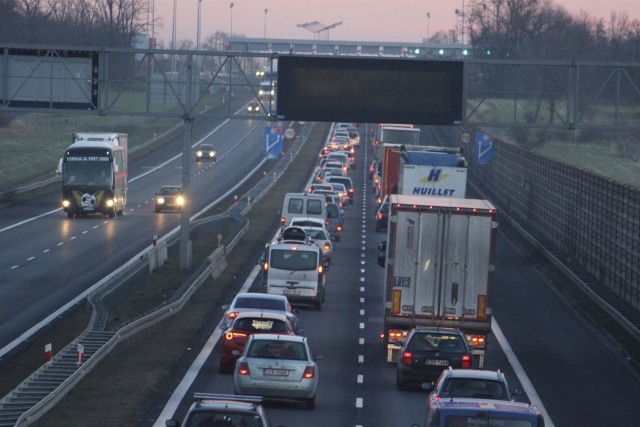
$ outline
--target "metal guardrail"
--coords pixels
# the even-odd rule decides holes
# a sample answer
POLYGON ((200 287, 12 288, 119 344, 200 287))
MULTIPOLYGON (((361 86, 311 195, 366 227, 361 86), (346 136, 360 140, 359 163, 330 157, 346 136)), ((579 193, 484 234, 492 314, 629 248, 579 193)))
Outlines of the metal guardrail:
MULTIPOLYGON (((208 259, 209 263, 180 297, 179 299, 139 318, 128 324, 119 330, 101 347, 56 388, 20 416, 14 426, 26 426, 36 421, 49 411, 65 396, 103 359, 121 342, 143 330, 179 312, 187 303, 191 297, 214 271, 222 272, 226 266, 226 255, 231 252, 249 228, 249 221, 236 235, 227 246, 219 246, 208 259)), ((294 159, 307 139, 308 134, 300 136, 298 140, 290 149, 290 155, 282 158, 277 165, 278 171, 274 172, 272 176, 265 176, 256 187, 260 188, 259 193, 251 198, 254 202, 260 200, 283 174, 287 167, 294 159)), ((157 250, 152 247, 144 251, 145 256, 136 258, 146 260, 136 264, 132 270, 136 270, 147 266, 148 258, 153 250, 157 250)), ((94 294, 96 298, 100 298, 103 292, 109 292, 120 284, 110 282, 105 284, 94 294)), ((168 240, 176 235, 175 231, 159 240, 158 245, 166 245, 168 240)), ((99 315, 95 309, 92 317, 90 326, 83 334, 87 333, 99 315)), ((248 203, 242 210, 242 215, 246 215, 254 203, 248 203)), ((203 218, 196 220, 200 223, 219 218, 219 215, 208 218, 203 218)), ((81 336, 68 345, 65 349, 69 347, 75 348, 80 340, 81 336)), ((248 177, 228 191, 227 195, 243 183, 248 177)), ((13 392, 0 401, 0 411, 3 403, 13 392)), ((120 279, 129 274, 134 274, 130 270, 128 274, 117 275, 120 279)), ((236 205, 229 209, 237 209, 236 205)))

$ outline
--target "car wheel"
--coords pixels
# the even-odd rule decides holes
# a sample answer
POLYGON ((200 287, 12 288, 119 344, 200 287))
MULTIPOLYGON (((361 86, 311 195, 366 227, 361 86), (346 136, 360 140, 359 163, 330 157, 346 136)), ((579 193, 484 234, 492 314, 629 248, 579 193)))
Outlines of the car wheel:
MULTIPOLYGON (((314 302, 314 309, 320 311, 322 306, 322 302, 320 299, 314 302)), ((322 298, 324 297, 323 295, 322 298)))

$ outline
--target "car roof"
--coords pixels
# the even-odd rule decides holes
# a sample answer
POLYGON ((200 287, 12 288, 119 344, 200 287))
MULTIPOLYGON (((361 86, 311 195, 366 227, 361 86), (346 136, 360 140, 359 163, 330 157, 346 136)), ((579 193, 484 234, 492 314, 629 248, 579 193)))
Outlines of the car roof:
POLYGON ((500 371, 487 370, 477 369, 455 369, 451 368, 451 369, 445 371, 448 378, 463 378, 467 379, 488 380, 497 380, 504 381, 504 374, 500 371))
POLYGON ((223 409, 244 411, 251 412, 256 412, 258 405, 261 405, 263 399, 259 396, 244 396, 220 394, 200 393, 194 393, 194 402, 192 408, 197 410, 202 409, 223 409))
POLYGON ((264 333, 262 334, 251 335, 253 340, 274 340, 294 342, 307 342, 307 337, 299 335, 288 335, 282 334, 264 333))
POLYGON ((288 301, 288 299, 285 295, 271 294, 255 292, 244 292, 236 295, 234 301, 245 298, 256 298, 273 300, 288 301))
POLYGON ((200 144, 197 148, 213 148, 213 145, 211 144, 200 144))
POLYGON ((264 310, 252 310, 250 311, 243 311, 237 314, 239 315, 233 321, 243 318, 252 318, 250 317, 263 318, 273 320, 279 320, 286 321, 289 319, 286 314, 274 311, 264 310))
POLYGON ((180 185, 165 185, 161 187, 161 190, 181 190, 182 188, 182 186, 180 185))

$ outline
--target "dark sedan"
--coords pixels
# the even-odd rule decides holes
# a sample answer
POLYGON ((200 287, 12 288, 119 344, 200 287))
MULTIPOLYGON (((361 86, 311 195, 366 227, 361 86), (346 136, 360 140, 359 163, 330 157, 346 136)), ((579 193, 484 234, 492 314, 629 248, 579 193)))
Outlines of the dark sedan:
POLYGON ((471 369, 472 354, 464 336, 458 329, 440 328, 426 329, 414 328, 409 334, 400 351, 397 363, 397 369, 396 384, 398 389, 403 389, 410 384, 419 385, 428 382, 432 382, 439 377, 442 372, 449 367, 471 369))

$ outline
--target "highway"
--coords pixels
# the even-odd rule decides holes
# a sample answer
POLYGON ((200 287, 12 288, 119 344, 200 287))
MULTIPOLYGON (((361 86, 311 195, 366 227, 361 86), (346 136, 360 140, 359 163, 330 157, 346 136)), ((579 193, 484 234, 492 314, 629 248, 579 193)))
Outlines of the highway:
MULTIPOLYGON (((499 232, 494 298, 495 332, 490 336, 485 368, 502 370, 507 376, 511 387, 523 386, 528 393, 521 401, 535 401, 547 415, 547 426, 637 426, 637 397, 640 390, 640 380, 610 342, 600 335, 555 292, 535 265, 503 234, 499 232)), ((315 352, 325 356, 319 363, 320 382, 315 411, 307 411, 295 403, 268 402, 267 407, 274 425, 299 426, 407 426, 424 421, 425 392, 421 390, 397 391, 395 385, 395 367, 384 362, 384 353, 378 335, 382 329, 382 269, 376 263, 376 244, 387 237, 384 232, 375 232, 373 219, 376 206, 365 172, 369 150, 359 150, 356 170, 351 173, 357 188, 355 203, 346 209, 345 229, 342 240, 335 244, 334 261, 327 275, 327 296, 321 312, 306 307, 300 316, 302 326, 315 352)), ((175 382, 183 381, 177 389, 165 390, 152 405, 140 426, 162 426, 167 417, 183 418, 194 392, 233 393, 233 377, 217 373, 219 353, 215 343, 220 331, 215 328, 217 319, 211 319, 208 325, 209 340, 203 354, 209 354, 198 372, 190 372, 183 378, 184 365, 176 375, 175 382)), ((260 291, 260 274, 250 289, 260 291)))
MULTIPOLYGON (((2 246, 0 254, 0 299, 4 303, 0 314, 0 350, 17 340, 16 345, 29 335, 35 324, 48 323, 51 314, 86 292, 95 283, 134 256, 150 244, 154 235, 162 236, 180 224, 180 213, 154 214, 153 196, 163 184, 177 184, 181 183, 182 157, 182 138, 179 137, 140 159, 129 162, 128 204, 124 216, 111 219, 98 215, 68 220, 59 207, 61 194, 57 193, 0 210, 0 239, 11 244, 2 246)), ((228 121, 193 127, 193 144, 205 141, 216 145, 219 162, 192 162, 192 188, 191 213, 196 212, 226 192, 232 184, 241 181, 263 158, 260 146, 264 122, 258 120, 228 121)))
MULTIPOLYGON (((508 346, 506 352, 499 344, 495 333, 490 336, 485 368, 504 370, 511 386, 526 386, 529 400, 538 400, 550 419, 549 426, 638 426, 637 410, 640 380, 610 341, 599 334, 589 320, 577 315, 570 303, 555 292, 537 266, 505 235, 499 232, 493 311, 508 346)), ((424 390, 396 391, 394 366, 386 364, 378 335, 382 328, 382 269, 376 263, 376 247, 386 234, 374 231, 375 203, 366 174, 370 151, 365 148, 358 151, 357 167, 352 173, 357 190, 354 204, 346 209, 345 229, 341 241, 335 244, 334 261, 327 275, 327 296, 321 311, 302 307, 301 324, 315 352, 325 356, 319 363, 320 383, 314 412, 288 403, 266 403, 273 425, 300 426, 361 426, 365 427, 408 426, 423 423, 425 395, 424 390)), ((143 249, 154 234, 162 235, 179 224, 179 214, 154 214, 151 199, 161 184, 180 182, 181 138, 130 165, 129 205, 123 218, 90 217, 70 220, 58 209, 58 194, 0 211, 0 239, 5 242, 0 251, 0 348, 5 346, 143 249)), ((262 151, 256 148, 264 123, 254 120, 234 120, 194 130, 194 142, 205 139, 218 147, 219 163, 193 164, 193 212, 215 199, 262 159, 262 151)), ((177 392, 174 385, 159 393, 140 426, 164 425, 164 408, 170 408, 171 416, 182 419, 194 392, 233 393, 232 376, 218 374, 217 319, 209 319, 202 335, 206 358, 202 369, 177 392)), ((176 367, 174 384, 181 382, 188 368, 186 360, 176 367)), ((259 276, 252 289, 259 289, 259 276)))

